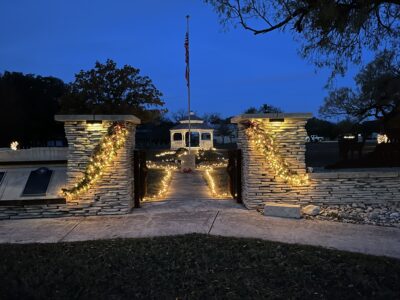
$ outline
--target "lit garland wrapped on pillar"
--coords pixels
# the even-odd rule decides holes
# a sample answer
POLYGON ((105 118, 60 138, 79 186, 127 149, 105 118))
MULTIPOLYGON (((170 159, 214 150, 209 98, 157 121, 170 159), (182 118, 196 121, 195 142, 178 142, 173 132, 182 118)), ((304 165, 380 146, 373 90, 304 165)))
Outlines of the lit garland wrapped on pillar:
POLYGON ((278 144, 276 143, 274 135, 270 133, 263 129, 260 122, 254 121, 248 121, 242 124, 247 127, 245 132, 251 141, 255 145, 257 150, 264 154, 271 170, 272 170, 275 176, 281 179, 285 182, 293 186, 303 186, 309 184, 309 178, 307 174, 299 174, 295 171, 291 170, 289 164, 285 160, 279 153, 278 144))
POLYGON ((96 147, 93 152, 85 170, 84 175, 76 185, 69 189, 63 189, 63 194, 68 198, 73 198, 86 191, 102 176, 104 168, 108 166, 113 161, 117 154, 117 151, 125 144, 128 132, 123 122, 114 122, 108 129, 107 133, 96 147))

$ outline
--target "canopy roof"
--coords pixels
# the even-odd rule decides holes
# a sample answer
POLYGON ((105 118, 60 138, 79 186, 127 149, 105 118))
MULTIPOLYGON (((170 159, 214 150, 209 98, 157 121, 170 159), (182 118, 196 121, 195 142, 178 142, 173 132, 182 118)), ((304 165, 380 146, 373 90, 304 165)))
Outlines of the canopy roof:
MULTIPOLYGON (((213 128, 208 125, 204 123, 192 123, 191 125, 191 129, 201 129, 214 130, 213 128)), ((175 126, 170 129, 171 130, 189 129, 189 124, 187 123, 182 123, 175 126)))

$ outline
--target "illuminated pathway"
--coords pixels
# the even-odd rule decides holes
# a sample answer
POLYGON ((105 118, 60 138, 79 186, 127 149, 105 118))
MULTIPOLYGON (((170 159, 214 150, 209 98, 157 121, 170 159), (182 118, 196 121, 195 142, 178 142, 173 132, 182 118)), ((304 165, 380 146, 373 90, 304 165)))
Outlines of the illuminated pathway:
POLYGON ((210 190, 202 176, 201 171, 196 171, 192 173, 185 174, 175 170, 166 196, 160 201, 142 203, 142 208, 137 210, 152 213, 176 211, 184 211, 188 212, 217 210, 226 209, 244 209, 243 206, 237 203, 232 199, 215 199, 211 194, 210 190))
POLYGON ((165 198, 167 200, 192 199, 190 198, 201 199, 208 199, 212 198, 210 191, 205 181, 202 177, 201 171, 196 171, 191 173, 187 173, 187 174, 176 171, 173 176, 168 192, 165 198))

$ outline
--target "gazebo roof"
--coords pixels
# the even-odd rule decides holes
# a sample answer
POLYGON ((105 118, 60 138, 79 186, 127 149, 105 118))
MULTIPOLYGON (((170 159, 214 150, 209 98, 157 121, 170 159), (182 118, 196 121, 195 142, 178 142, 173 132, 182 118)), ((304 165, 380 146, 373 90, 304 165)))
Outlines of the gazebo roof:
MULTIPOLYGON (((192 114, 190 116, 190 120, 193 121, 202 121, 204 120, 196 115, 192 114)), ((189 120, 188 116, 186 116, 182 118, 179 122, 188 122, 189 120)))
MULTIPOLYGON (((213 128, 208 125, 204 123, 192 123, 191 125, 191 129, 203 129, 214 130, 213 128)), ((188 129, 189 129, 189 124, 187 123, 180 123, 182 124, 178 124, 170 129, 171 130, 188 129)))

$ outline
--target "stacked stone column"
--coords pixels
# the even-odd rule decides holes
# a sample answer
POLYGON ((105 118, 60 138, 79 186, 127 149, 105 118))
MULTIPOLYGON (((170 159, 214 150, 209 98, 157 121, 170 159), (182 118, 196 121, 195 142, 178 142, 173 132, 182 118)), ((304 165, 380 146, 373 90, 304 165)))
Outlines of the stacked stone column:
MULTIPOLYGON (((264 203, 267 201, 288 202, 291 197, 307 187, 292 187, 275 176, 266 159, 263 153, 256 149, 254 143, 251 142, 245 132, 247 127, 244 124, 248 121, 256 121, 262 124, 264 130, 274 135, 280 154, 286 161, 289 165, 291 170, 303 175, 306 171, 305 158, 306 145, 305 147, 305 141, 307 134, 305 128, 305 124, 312 114, 246 114, 232 118, 232 123, 238 123, 238 148, 242 150, 242 196, 244 205, 250 209, 263 208, 264 203)), ((292 201, 298 199, 295 196, 292 201)))
POLYGON ((91 156, 95 148, 106 134, 110 126, 115 122, 121 122, 125 124, 128 134, 125 145, 119 149, 115 158, 102 172, 101 178, 87 191, 80 194, 75 198, 68 200, 68 206, 74 206, 85 214, 89 212, 93 214, 117 214, 126 213, 130 211, 133 205, 133 152, 135 145, 135 135, 136 125, 140 123, 139 119, 133 116, 127 115, 57 115, 56 120, 64 122, 65 131, 69 146, 67 173, 67 182, 66 187, 71 188, 82 178, 91 156))

